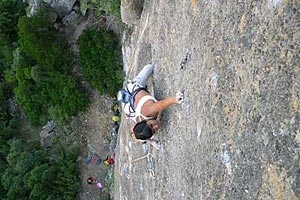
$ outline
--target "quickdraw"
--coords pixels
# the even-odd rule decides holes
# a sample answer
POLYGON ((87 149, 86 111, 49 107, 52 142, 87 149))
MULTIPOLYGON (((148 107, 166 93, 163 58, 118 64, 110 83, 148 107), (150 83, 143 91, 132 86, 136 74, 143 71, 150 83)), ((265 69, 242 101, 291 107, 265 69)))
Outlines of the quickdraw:
MULTIPOLYGON (((180 70, 182 70, 180 71, 185 70, 187 64, 191 61, 192 57, 192 49, 189 49, 186 54, 184 58, 182 60, 180 64, 180 70)), ((184 77, 184 74, 182 74, 180 78, 178 86, 179 84, 180 88, 184 77)), ((181 73, 183 73, 182 71, 181 73)))
POLYGON ((144 151, 145 153, 146 151, 146 155, 140 157, 132 160, 126 163, 124 163, 122 170, 121 176, 123 173, 127 179, 129 179, 131 175, 130 174, 130 169, 132 164, 137 162, 146 158, 147 160, 147 169, 151 177, 155 178, 155 174, 153 168, 153 154, 149 152, 149 148, 148 143, 147 143, 143 145, 144 151))

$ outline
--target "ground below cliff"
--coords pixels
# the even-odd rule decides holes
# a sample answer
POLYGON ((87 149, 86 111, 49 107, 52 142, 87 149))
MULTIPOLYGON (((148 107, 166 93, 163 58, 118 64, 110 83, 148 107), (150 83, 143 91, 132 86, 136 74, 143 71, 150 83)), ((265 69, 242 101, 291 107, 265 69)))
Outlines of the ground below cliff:
POLYGON ((149 84, 158 100, 174 94, 181 88, 185 93, 185 103, 165 110, 160 117, 162 127, 157 136, 163 146, 159 151, 145 144, 140 144, 131 138, 128 130, 130 123, 123 115, 117 146, 114 182, 114 199, 157 199, 161 200, 178 199, 300 199, 300 193, 300 65, 300 2, 280 0, 252 1, 199 1, 195 0, 169 1, 145 1, 140 21, 133 28, 124 41, 123 47, 127 77, 132 78, 145 64, 152 63, 157 66, 149 84))

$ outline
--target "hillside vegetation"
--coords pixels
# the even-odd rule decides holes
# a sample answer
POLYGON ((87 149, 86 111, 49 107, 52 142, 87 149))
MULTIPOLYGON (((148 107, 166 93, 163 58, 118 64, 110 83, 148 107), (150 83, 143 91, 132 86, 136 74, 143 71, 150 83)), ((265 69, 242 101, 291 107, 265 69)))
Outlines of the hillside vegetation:
MULTIPOLYGON (((90 104, 90 93, 82 83, 81 77, 73 71, 74 65, 78 65, 75 55, 62 32, 55 28, 54 23, 61 23, 54 11, 46 5, 42 6, 34 16, 30 17, 26 16, 27 4, 21 1, 13 0, 1 0, 0 5, 0 96, 0 169, 1 173, 0 192, 0 199, 75 199, 80 187, 78 155, 83 144, 71 131, 69 124, 73 118, 81 112, 85 112, 90 104), (58 127, 57 133, 51 137, 50 146, 42 147, 39 140, 39 131, 50 120, 54 121, 58 127)), ((93 37, 98 36, 102 45, 92 47, 85 44, 90 39, 84 35, 80 40, 81 60, 86 80, 103 95, 112 96, 120 86, 122 81, 121 59, 119 42, 115 35, 105 30, 91 31, 84 34, 93 37), (95 60, 99 58, 108 60, 105 65, 83 65, 90 60, 95 60), (101 52, 101 55, 97 54, 87 57, 89 51, 101 52), (101 68, 105 75, 97 76, 101 68), (115 53, 111 55, 112 51, 104 50, 110 47, 115 53), (95 74, 89 74, 90 69, 95 74), (99 82, 94 86, 97 78, 99 82)), ((110 11, 102 10, 104 4, 93 9, 101 14, 110 11)), ((96 0, 93 5, 98 6, 96 0)))

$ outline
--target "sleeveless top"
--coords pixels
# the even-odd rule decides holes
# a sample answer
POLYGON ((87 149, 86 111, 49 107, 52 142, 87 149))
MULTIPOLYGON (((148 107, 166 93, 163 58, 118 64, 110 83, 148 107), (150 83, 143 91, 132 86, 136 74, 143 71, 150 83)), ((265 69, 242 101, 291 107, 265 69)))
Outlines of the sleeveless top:
POLYGON ((152 117, 147 117, 142 114, 141 109, 142 111, 142 106, 149 100, 153 100, 154 102, 158 102, 157 101, 153 96, 149 95, 146 95, 142 97, 139 101, 136 108, 135 109, 135 115, 133 120, 136 122, 137 118, 139 121, 146 120, 154 118, 152 117))

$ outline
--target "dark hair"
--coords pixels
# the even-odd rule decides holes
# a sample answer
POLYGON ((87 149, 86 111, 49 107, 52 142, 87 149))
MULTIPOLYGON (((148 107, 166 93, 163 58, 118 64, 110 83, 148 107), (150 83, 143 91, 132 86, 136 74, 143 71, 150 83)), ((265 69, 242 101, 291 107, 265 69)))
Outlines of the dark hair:
POLYGON ((147 125, 146 120, 142 120, 144 121, 139 122, 134 126, 133 131, 136 138, 141 140, 145 140, 150 139, 153 135, 152 129, 147 125))

